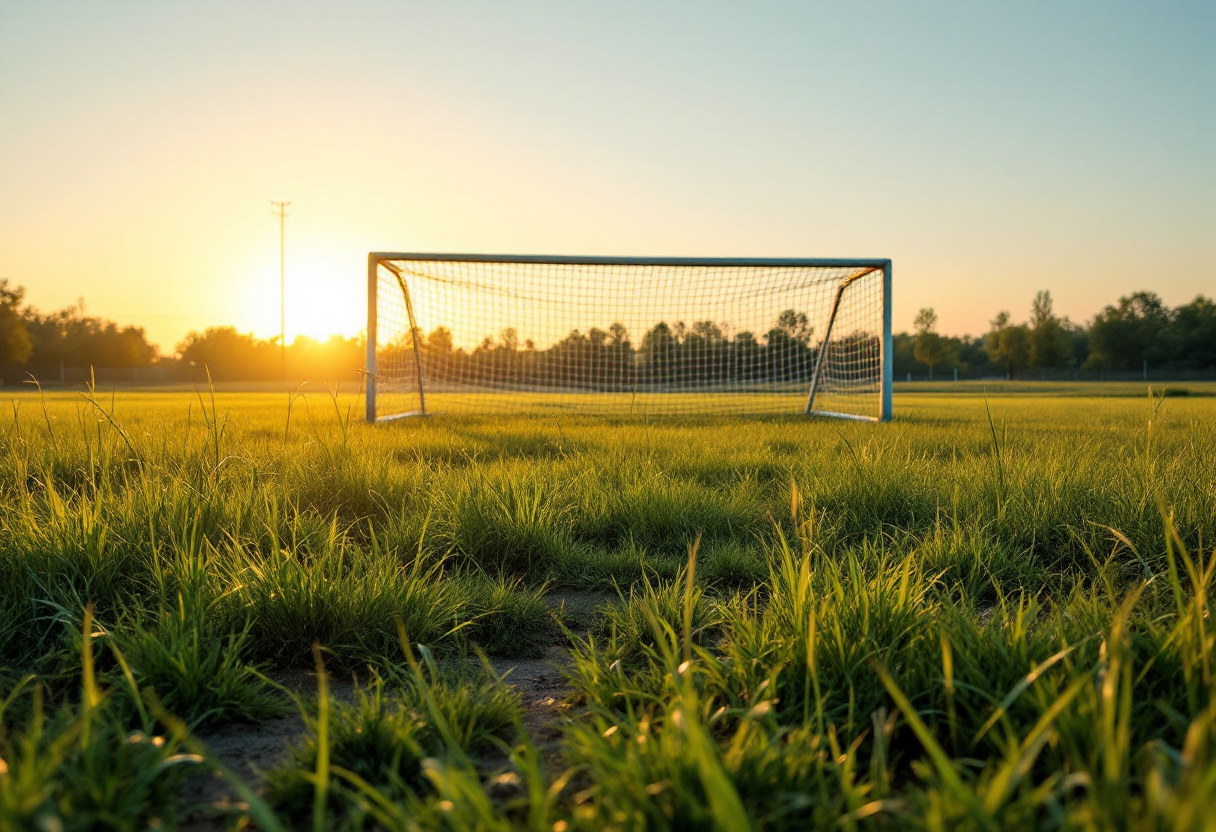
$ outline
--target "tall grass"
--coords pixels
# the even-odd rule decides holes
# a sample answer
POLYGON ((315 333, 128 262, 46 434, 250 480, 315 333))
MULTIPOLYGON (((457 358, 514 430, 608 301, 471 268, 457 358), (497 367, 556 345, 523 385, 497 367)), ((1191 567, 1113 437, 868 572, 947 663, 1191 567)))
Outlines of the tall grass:
POLYGON ((320 400, 228 396, 210 388, 195 396, 105 395, 92 386, 80 396, 33 392, 14 401, 0 447, 0 826, 29 829, 54 817, 67 829, 175 823, 174 785, 207 733, 226 723, 256 724, 288 705, 267 679, 312 666, 361 676, 356 701, 300 698, 310 733, 269 780, 270 805, 239 783, 258 826, 530 829, 1207 828, 1216 796, 1216 638, 1211 621, 1216 529, 1216 406, 1204 399, 930 398, 906 401, 898 422, 879 427, 776 420, 622 422, 520 419, 421 422, 374 429, 351 423, 349 402, 336 392, 320 400), (514 695, 493 674, 468 672, 468 655, 539 656, 564 643, 575 718, 561 726, 561 750, 537 747, 514 695), (586 633, 561 632, 544 596, 557 589, 600 592, 586 633), (415 641, 403 653, 399 627, 415 641))
POLYGON ((825 559, 812 540, 801 539, 801 554, 779 537, 769 598, 745 597, 725 606, 721 639, 709 646, 692 640, 695 597, 690 581, 681 614, 652 593, 629 599, 654 632, 642 666, 633 670, 614 657, 615 631, 604 646, 593 636, 579 647, 570 676, 595 719, 568 731, 570 760, 591 772, 592 786, 574 816, 593 826, 742 829, 734 801, 745 806, 744 816, 770 829, 889 822, 933 828, 1205 828, 1207 803, 1216 787, 1216 760, 1211 756, 1216 699, 1208 667, 1216 642, 1194 604, 1214 587, 1211 563, 1180 552, 1181 569, 1108 594, 1094 584, 1062 598, 1052 611, 1026 596, 988 614, 961 607, 917 572, 913 555, 896 564, 862 550, 843 553, 843 564, 825 559), (1182 612, 1165 613, 1153 595, 1158 583, 1169 598, 1184 599, 1182 612))
POLYGON ((285 763, 268 772, 268 798, 285 816, 297 823, 310 820, 313 828, 326 829, 333 823, 357 829, 389 807, 390 812, 417 813, 426 797, 434 794, 431 773, 441 759, 451 756, 458 765, 474 771, 480 758, 516 733, 519 723, 519 699, 491 674, 441 671, 427 647, 418 645, 419 660, 402 637, 402 647, 406 652, 406 668, 384 676, 373 675, 369 683, 355 692, 355 703, 331 702, 325 669, 318 650, 318 701, 314 712, 302 706, 310 735, 285 763))
MULTIPOLYGON (((79 659, 82 679, 78 700, 47 715, 44 707, 44 685, 27 677, 17 684, 0 703, 0 718, 5 729, 0 734, 0 828, 13 830, 40 829, 131 829, 173 826, 177 816, 176 787, 180 784, 185 768, 203 762, 201 757, 180 751, 182 737, 177 732, 160 730, 141 702, 134 718, 125 717, 112 692, 104 688, 96 675, 93 643, 97 637, 90 607, 83 614, 79 659), (29 709, 14 719, 14 707, 28 698, 29 709)), ((136 697, 135 682, 128 672, 122 681, 136 697)))

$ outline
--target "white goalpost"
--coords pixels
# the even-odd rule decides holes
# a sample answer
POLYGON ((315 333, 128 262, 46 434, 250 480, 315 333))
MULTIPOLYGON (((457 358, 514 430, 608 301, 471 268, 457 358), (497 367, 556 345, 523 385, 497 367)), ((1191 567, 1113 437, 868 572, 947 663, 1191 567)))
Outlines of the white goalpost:
POLYGON ((878 421, 892 418, 891 261, 887 259, 788 259, 644 258, 394 253, 370 253, 368 263, 366 419, 370 423, 431 414, 541 414, 566 411, 608 415, 801 414, 878 421))

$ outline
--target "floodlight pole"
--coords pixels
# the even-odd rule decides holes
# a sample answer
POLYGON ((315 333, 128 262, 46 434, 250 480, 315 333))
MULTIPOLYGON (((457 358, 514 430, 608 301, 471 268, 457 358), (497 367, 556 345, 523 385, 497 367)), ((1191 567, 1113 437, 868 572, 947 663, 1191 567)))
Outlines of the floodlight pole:
POLYGON ((285 250, 284 241, 286 208, 292 203, 283 201, 271 201, 275 211, 280 220, 280 288, 281 302, 280 306, 281 340, 281 379, 286 382, 286 348, 285 325, 285 250))

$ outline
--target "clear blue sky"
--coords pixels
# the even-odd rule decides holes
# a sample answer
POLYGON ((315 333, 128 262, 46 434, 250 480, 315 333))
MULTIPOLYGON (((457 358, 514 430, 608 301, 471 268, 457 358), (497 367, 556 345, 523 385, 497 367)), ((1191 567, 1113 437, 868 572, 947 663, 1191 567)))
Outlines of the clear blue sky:
POLYGON ((0 5, 0 276, 27 286, 32 303, 50 309, 86 297, 91 312, 144 325, 167 352, 187 329, 225 322, 269 336, 278 328, 277 226, 269 200, 293 201, 288 227, 289 332, 356 332, 362 327, 365 253, 372 249, 618 254, 892 257, 895 262, 897 328, 908 328, 919 306, 936 307, 944 333, 980 332, 1000 308, 1023 318, 1036 289, 1051 289, 1060 311, 1082 320, 1122 293, 1148 287, 1175 304, 1216 288, 1216 3, 1029 2, 1013 3, 676 3, 134 2, 76 3, 7 1, 0 5))

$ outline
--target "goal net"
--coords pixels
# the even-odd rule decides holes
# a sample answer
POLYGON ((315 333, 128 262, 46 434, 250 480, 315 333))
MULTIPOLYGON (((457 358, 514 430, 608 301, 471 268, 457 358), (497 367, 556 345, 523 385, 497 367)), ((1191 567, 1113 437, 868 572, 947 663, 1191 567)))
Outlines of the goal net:
POLYGON ((367 420, 372 422, 423 414, 537 413, 576 411, 610 415, 717 414, 812 414, 874 420, 891 417, 890 260, 827 260, 614 258, 372 253, 368 268, 367 420))

